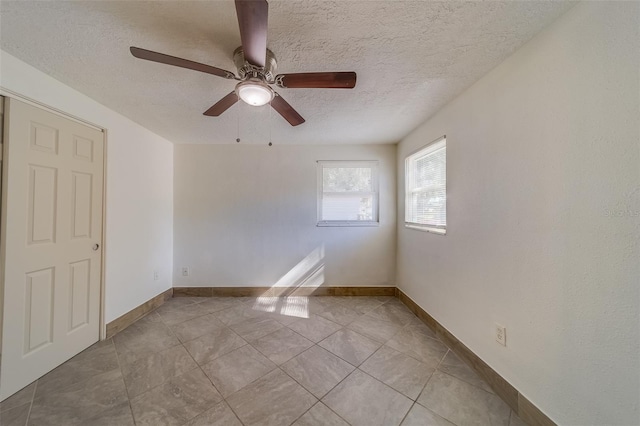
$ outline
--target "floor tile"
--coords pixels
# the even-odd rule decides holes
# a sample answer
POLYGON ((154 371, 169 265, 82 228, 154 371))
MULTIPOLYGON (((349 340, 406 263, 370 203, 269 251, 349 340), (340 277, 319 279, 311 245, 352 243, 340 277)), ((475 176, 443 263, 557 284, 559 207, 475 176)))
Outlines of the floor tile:
POLYGON ((403 331, 405 331, 413 334, 422 336, 424 337, 437 338, 435 332, 422 322, 418 317, 415 317, 410 321, 403 327, 403 331))
POLYGON ((288 327, 312 341, 317 343, 343 327, 341 325, 315 314, 311 314, 308 319, 300 319, 287 325, 288 327))
POLYGON ((341 418, 322 403, 320 401, 315 405, 294 423, 293 426, 349 426, 348 423, 341 418))
POLYGON ((348 362, 355 366, 359 365, 380 347, 381 343, 368 338, 348 329, 342 329, 320 342, 319 345, 348 362))
POLYGON ((252 346, 257 349, 266 356, 273 362, 279 365, 287 361, 312 346, 312 342, 302 336, 287 328, 282 328, 257 340, 252 342, 252 346))
POLYGON ((184 307, 193 304, 201 303, 209 299, 205 297, 183 297, 177 296, 179 297, 173 297, 167 300, 162 306, 175 308, 180 307, 184 307))
POLYGON ((403 329, 387 342, 386 345, 415 358, 434 368, 438 365, 449 349, 438 340, 422 336, 403 329))
POLYGON ((425 387, 417 402, 441 416, 458 425, 501 425, 508 426, 511 408, 497 396, 442 372, 436 371, 425 387))
POLYGON ((0 425, 5 426, 25 426, 26 424, 29 413, 31 407, 31 403, 29 402, 22 405, 16 406, 9 409, 6 409, 0 412, 0 425))
POLYGON ((239 298, 231 297, 210 297, 205 300, 201 304, 203 309, 210 313, 213 313, 241 305, 241 302, 237 300, 239 298))
POLYGON ((35 397, 51 392, 60 390, 72 384, 81 382, 95 375, 110 371, 119 368, 118 360, 113 342, 110 339, 96 343, 39 379, 35 397))
POLYGON ((216 387, 225 398, 266 374, 276 368, 276 365, 257 351, 252 346, 246 345, 218 358, 211 362, 202 366, 203 370, 212 381, 216 387))
POLYGON ((414 404, 402 423, 402 426, 455 426, 454 424, 418 404, 414 404))
POLYGON ((361 371, 356 370, 323 398, 322 402, 347 421, 354 426, 398 426, 411 407, 412 401, 394 390, 361 371))
POLYGON ((189 341, 223 327, 226 326, 221 322, 212 314, 201 316, 178 324, 170 327, 180 341, 185 342, 189 341))
POLYGON ((219 311, 214 313, 217 318, 223 323, 228 326, 243 322, 255 318, 264 317, 266 313, 254 310, 253 310, 246 306, 246 303, 242 303, 238 306, 237 306, 219 311))
POLYGON ((29 424, 38 425, 63 425, 67 426, 91 424, 91 419, 107 416, 109 412, 124 404, 128 404, 127 395, 121 373, 117 369, 91 377, 83 382, 73 384, 60 391, 51 392, 34 399, 29 419, 29 424))
POLYGON ((185 343, 185 347, 197 363, 201 365, 208 363, 223 355, 247 344, 245 341, 229 328, 225 327, 215 330, 198 338, 185 343))
POLYGON ((231 407, 245 425, 271 425, 276 426, 289 425, 316 403, 317 399, 279 369, 274 371, 229 397, 227 401, 231 407))
POLYGON ((243 426, 226 402, 223 401, 215 405, 210 409, 199 415, 185 424, 184 426, 243 426))
POLYGON ((33 382, 16 393, 11 396, 0 403, 0 412, 23 405, 32 401, 36 388, 36 382, 33 382))
POLYGON ((490 385, 486 382, 468 365, 454 353, 450 350, 439 365, 437 369, 466 382, 481 388, 489 392, 494 393, 490 385))
POLYGON ((375 297, 359 296, 347 296, 345 297, 339 298, 339 301, 349 308, 361 314, 365 314, 382 305, 384 302, 375 297))
POLYGON ((124 354, 131 359, 137 356, 156 352, 181 344, 172 331, 163 323, 160 317, 157 313, 153 312, 144 318, 138 321, 114 336, 113 340, 118 354, 121 358, 124 354))
POLYGON ((310 296, 308 299, 308 309, 310 314, 318 314, 322 312, 331 306, 338 304, 332 297, 318 296, 310 296))
POLYGON ((289 375, 315 396, 321 398, 349 374, 353 371, 355 367, 333 354, 318 346, 314 346, 280 366, 289 375))
POLYGON ((280 298, 281 300, 275 312, 277 314, 290 316, 296 318, 308 318, 311 313, 315 310, 316 304, 313 297, 293 296, 280 298))
POLYGON ((417 398, 434 371, 434 369, 415 359, 399 352, 389 347, 383 346, 360 366, 360 369, 374 377, 413 400, 417 398))
POLYGON ((194 303, 184 306, 180 306, 164 305, 157 309, 157 312, 165 324, 169 326, 175 325, 198 317, 210 313, 208 309, 200 303, 194 303))
POLYGON ((255 299, 254 303, 244 305, 252 310, 261 313, 263 317, 273 319, 284 325, 291 323, 300 318, 306 318, 309 316, 308 307, 308 298, 296 297, 260 297, 255 299))
POLYGON ((319 314, 321 316, 334 322, 342 325, 346 325, 352 322, 361 316, 361 314, 341 304, 337 304, 329 307, 319 314))
POLYGON ((394 336, 400 329, 400 326, 394 324, 394 323, 367 315, 361 317, 347 326, 348 328, 382 343, 384 343, 394 336))
POLYGON ((397 298, 396 297, 386 296, 379 296, 379 298, 384 299, 385 297, 387 298, 383 303, 390 306, 396 306, 408 309, 404 303, 397 298))
MULTIPOLYGON (((248 303, 244 305, 253 310, 265 313, 266 314, 280 314, 281 310, 286 310, 287 308, 286 298, 280 297, 258 297, 253 300, 253 303, 248 303)), ((301 303, 296 303, 291 306, 292 310, 296 311, 303 307, 301 303)), ((299 302, 304 301, 301 299, 293 299, 299 302)))
POLYGON ((197 365, 184 347, 180 345, 165 350, 160 352, 137 358, 133 362, 121 361, 122 370, 129 395, 132 398, 158 385, 175 376, 180 375, 190 370, 197 368, 197 365))
POLYGON ((212 405, 221 401, 222 397, 200 369, 196 369, 179 376, 174 377, 163 384, 154 388, 131 400, 131 406, 135 419, 136 425, 147 425, 151 426, 162 425, 180 425, 204 412, 212 405))
POLYGON ((403 326, 409 323, 413 319, 415 318, 415 315, 404 306, 400 306, 392 304, 387 303, 373 310, 367 314, 376 318, 388 321, 398 326, 403 326))
POLYGON ((327 307, 343 304, 339 299, 341 298, 337 296, 312 296, 316 299, 322 303, 327 307))
POLYGON ((254 318, 230 326, 231 329, 244 339, 249 342, 256 340, 283 327, 282 324, 270 318, 260 317, 262 318, 254 318))
POLYGON ((84 425, 99 426, 135 426, 133 415, 131 409, 130 404, 128 401, 98 413, 85 421, 84 425))

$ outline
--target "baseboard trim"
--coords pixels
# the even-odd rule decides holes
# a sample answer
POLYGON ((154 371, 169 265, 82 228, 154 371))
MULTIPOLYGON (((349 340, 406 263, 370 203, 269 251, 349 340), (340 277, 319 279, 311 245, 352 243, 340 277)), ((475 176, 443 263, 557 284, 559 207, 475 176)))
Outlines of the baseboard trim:
POLYGON ((173 288, 170 288, 128 312, 108 323, 106 327, 106 338, 108 339, 112 337, 152 311, 158 308, 173 296, 173 288))
POLYGON ((396 288, 396 296, 402 302, 419 318, 452 350, 479 374, 478 375, 487 381, 498 396, 502 398, 521 419, 533 426, 557 426, 554 422, 501 376, 460 341, 434 318, 424 310, 400 289, 396 288))
POLYGON ((285 287, 175 287, 173 290, 173 297, 256 297, 260 296, 271 297, 296 296, 395 296, 396 287, 285 287))

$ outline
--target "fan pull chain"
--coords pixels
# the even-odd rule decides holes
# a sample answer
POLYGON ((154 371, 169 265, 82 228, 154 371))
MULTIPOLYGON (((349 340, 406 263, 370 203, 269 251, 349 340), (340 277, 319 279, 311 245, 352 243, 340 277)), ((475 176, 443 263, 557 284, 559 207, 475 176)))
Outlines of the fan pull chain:
POLYGON ((239 143, 240 141, 240 104, 239 107, 237 109, 237 135, 236 142, 239 143))
POLYGON ((269 141, 268 146, 272 146, 272 113, 271 100, 269 103, 269 141))

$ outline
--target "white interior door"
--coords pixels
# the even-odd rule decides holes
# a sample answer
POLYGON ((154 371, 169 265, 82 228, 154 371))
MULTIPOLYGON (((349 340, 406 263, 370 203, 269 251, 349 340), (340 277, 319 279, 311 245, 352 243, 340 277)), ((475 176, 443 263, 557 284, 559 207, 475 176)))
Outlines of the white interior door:
POLYGON ((102 240, 103 132, 13 99, 8 99, 5 105, 5 139, 3 177, 2 258, 4 266, 4 302, 0 383, 0 401, 6 398, 89 346, 99 339, 101 261, 102 240))

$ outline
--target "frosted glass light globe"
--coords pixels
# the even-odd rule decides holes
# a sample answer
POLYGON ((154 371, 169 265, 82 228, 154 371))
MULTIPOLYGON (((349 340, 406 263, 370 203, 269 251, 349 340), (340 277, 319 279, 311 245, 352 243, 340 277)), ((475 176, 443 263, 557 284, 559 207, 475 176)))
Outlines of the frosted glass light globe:
POLYGON ((274 93, 270 87, 261 81, 255 81, 249 80, 239 83, 236 87, 236 92, 240 99, 246 103, 253 106, 261 106, 267 104, 273 99, 274 93))

